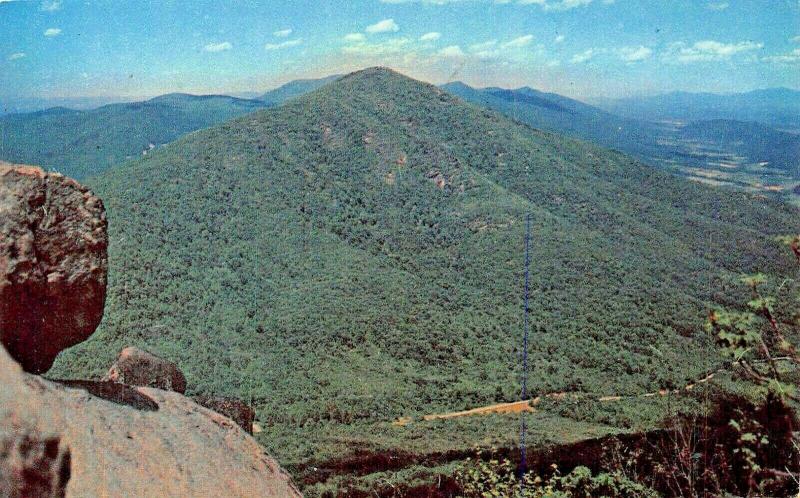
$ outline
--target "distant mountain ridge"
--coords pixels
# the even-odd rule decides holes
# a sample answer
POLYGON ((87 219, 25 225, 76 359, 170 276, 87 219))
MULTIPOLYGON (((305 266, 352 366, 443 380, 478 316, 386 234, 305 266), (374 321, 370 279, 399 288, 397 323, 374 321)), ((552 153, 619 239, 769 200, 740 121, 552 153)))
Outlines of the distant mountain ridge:
POLYGON ((112 104, 85 111, 56 108, 25 114, 14 114, 0 117, 0 158, 14 162, 33 164, 57 170, 71 177, 82 179, 147 153, 153 148, 169 142, 185 134, 264 107, 265 103, 220 95, 198 96, 183 94, 170 94, 141 102, 112 104))
MULTIPOLYGON (((37 112, 0 117, 0 159, 55 167, 67 174, 81 179, 122 163, 185 134, 258 109, 277 106, 340 79, 341 74, 323 78, 296 80, 262 94, 247 94, 257 98, 241 98, 219 95, 166 94, 141 102, 108 105, 88 111, 78 111, 60 107, 37 112)), ((494 109, 535 128, 575 137, 628 153, 655 165, 686 163, 686 167, 701 167, 719 153, 739 155, 752 163, 767 164, 771 171, 783 171, 799 177, 795 137, 764 125, 754 126, 729 120, 728 128, 748 127, 749 133, 737 133, 734 141, 729 133, 714 136, 709 129, 719 129, 719 123, 704 124, 706 116, 685 127, 653 122, 660 114, 642 110, 645 119, 625 117, 571 98, 526 87, 511 89, 493 87, 477 89, 460 82, 451 82, 440 87, 468 101, 494 109), (698 154, 692 145, 699 140, 707 141, 713 150, 698 154)), ((782 97, 798 93, 787 89, 750 92, 765 101, 783 102, 782 97)), ((708 94, 700 96, 710 100, 720 97, 708 94)), ((674 94, 688 99, 694 94, 674 94)), ((684 109, 684 114, 695 112, 684 109)))
POLYGON ((292 98, 306 94, 340 78, 343 75, 333 75, 316 79, 301 79, 291 81, 258 97, 258 99, 270 105, 279 105, 292 98))
POLYGON ((35 164, 57 170, 76 179, 83 179, 147 153, 154 148, 174 140, 187 133, 214 125, 231 118, 276 105, 320 87, 337 78, 334 76, 317 80, 302 80, 294 81, 261 95, 256 99, 246 99, 222 95, 195 95, 180 93, 167 94, 139 102, 109 104, 90 110, 75 110, 59 107, 29 113, 0 116, 0 158, 13 162, 35 164))
MULTIPOLYGON (((512 118, 536 128, 585 140, 633 155, 655 166, 669 166, 677 163, 689 168, 704 167, 721 157, 740 156, 747 162, 763 166, 768 171, 793 175, 800 181, 800 155, 798 151, 800 135, 780 131, 767 125, 749 121, 697 119, 686 124, 672 125, 654 122, 653 115, 644 113, 645 119, 623 117, 582 102, 556 94, 537 91, 526 87, 513 90, 490 87, 481 89, 473 88, 461 82, 442 84, 442 88, 468 101, 497 110, 512 118)), ((786 94, 791 89, 765 93, 772 96, 786 94)))
POLYGON ((596 99, 595 104, 606 110, 623 116, 641 119, 660 120, 682 120, 686 121, 720 119, 760 122, 774 127, 800 129, 800 91, 786 88, 771 88, 740 93, 728 94, 677 92, 653 96, 616 99, 596 99))
POLYGON ((553 93, 546 93, 525 87, 512 90, 495 88, 475 89, 461 82, 444 84, 442 88, 470 102, 486 106, 499 111, 508 116, 538 129, 558 133, 593 142, 606 147, 642 157, 647 157, 656 153, 660 147, 657 142, 658 128, 655 124, 645 121, 621 117, 576 100, 553 93))

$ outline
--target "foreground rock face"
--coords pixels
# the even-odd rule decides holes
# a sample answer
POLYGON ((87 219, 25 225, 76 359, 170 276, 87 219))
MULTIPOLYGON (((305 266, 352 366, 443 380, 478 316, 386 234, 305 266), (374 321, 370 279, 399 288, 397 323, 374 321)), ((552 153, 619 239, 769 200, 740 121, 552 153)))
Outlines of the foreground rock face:
POLYGON ((43 436, 39 433, 12 428, 12 432, 0 432, 0 496, 8 498, 23 498, 27 497, 54 498, 65 496, 66 486, 69 480, 71 464, 69 451, 62 446, 58 437, 43 436))
POLYGON ((235 422, 249 434, 253 434, 253 426, 255 418, 255 413, 253 409, 244 402, 236 398, 220 396, 195 396, 191 398, 199 404, 203 406, 228 417, 235 422))
POLYGON ((80 381, 71 385, 85 387, 98 395, 26 374, 0 347, 0 496, 70 496, 261 497, 301 497, 288 477, 254 440, 228 418, 200 406, 180 394, 144 387, 134 388, 109 382, 92 383, 80 381))
POLYGON ((186 393, 186 381, 185 377, 176 364, 143 350, 133 347, 127 347, 122 350, 106 375, 105 380, 132 386, 154 387, 159 389, 181 393, 186 393))
POLYGON ((57 174, 44 173, 40 168, 14 166, 0 162, 0 341, 26 371, 39 374, 48 370, 59 352, 86 339, 94 332, 102 317, 106 293, 107 273, 107 225, 103 203, 86 188, 74 181, 57 174))

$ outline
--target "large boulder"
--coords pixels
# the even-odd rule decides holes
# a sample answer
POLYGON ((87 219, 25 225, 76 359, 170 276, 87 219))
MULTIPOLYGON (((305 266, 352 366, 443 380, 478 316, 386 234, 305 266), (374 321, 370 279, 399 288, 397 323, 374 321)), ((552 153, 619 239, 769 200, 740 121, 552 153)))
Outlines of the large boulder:
POLYGON ((71 179, 33 167, 16 166, 0 162, 0 341, 27 372, 38 373, 47 371, 60 351, 85 340, 94 332, 102 317, 106 293, 107 273, 107 224, 102 201, 86 188, 71 179))
POLYGON ((151 387, 180 393, 184 393, 186 389, 186 381, 185 377, 176 364, 148 352, 135 347, 126 347, 120 353, 104 379, 110 381, 135 386, 151 387))
POLYGON ((235 422, 249 434, 253 434, 253 426, 255 418, 255 410, 243 401, 237 398, 221 396, 205 396, 201 395, 191 397, 194 401, 203 406, 228 417, 235 422))
POLYGON ((63 384, 27 374, 0 347, 0 496, 19 497, 30 496, 65 497, 110 496, 213 497, 301 497, 289 477, 257 443, 228 418, 198 405, 180 394, 151 388, 133 387, 107 382, 82 381, 63 384))

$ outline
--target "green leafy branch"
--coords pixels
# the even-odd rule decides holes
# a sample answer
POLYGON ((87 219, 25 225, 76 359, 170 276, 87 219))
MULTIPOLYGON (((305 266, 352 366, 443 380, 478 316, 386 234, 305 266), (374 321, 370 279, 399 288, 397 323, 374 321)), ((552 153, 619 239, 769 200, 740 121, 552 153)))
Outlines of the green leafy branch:
MULTIPOLYGON (((783 324, 776 315, 776 297, 765 294, 762 289, 766 288, 767 278, 764 274, 746 275, 739 281, 749 287, 752 295, 745 311, 734 311, 718 309, 710 311, 706 329, 715 336, 717 343, 750 380, 783 398, 800 401, 796 386, 783 381, 778 364, 778 360, 784 360, 800 366, 800 355, 795 345, 787 339, 783 324)), ((796 261, 800 266, 800 236, 778 237, 778 241, 788 246, 794 254, 796 261)))

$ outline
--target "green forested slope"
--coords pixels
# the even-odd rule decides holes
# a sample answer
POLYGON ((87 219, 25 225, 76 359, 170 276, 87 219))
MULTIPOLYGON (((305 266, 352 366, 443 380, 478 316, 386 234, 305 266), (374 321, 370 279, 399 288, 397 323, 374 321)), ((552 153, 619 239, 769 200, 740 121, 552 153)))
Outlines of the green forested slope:
MULTIPOLYGON (((602 394, 643 392, 696 379, 719 361, 700 329, 709 302, 742 302, 739 288, 731 283, 743 271, 783 272, 769 236, 798 230, 796 209, 744 194, 710 189, 654 170, 623 155, 520 125, 493 111, 472 106, 443 91, 380 68, 357 72, 278 108, 261 111, 186 136, 121 169, 114 169, 87 181, 105 200, 110 222, 110 291, 104 323, 90 340, 62 354, 52 376, 100 375, 124 345, 138 345, 176 360, 188 377, 190 390, 234 394, 253 401, 266 430, 260 437, 285 464, 318 457, 324 444, 379 444, 391 419, 513 400, 518 394, 518 358, 521 329, 524 216, 533 218, 531 392, 570 391, 602 394), (342 434, 360 426, 358 439, 342 434)), ((475 426, 459 422, 457 441, 480 443, 475 426)))
POLYGON ((96 109, 84 111, 56 108, 31 113, 15 114, 0 117, 0 158, 13 162, 35 164, 49 169, 54 168, 65 175, 80 179, 100 173, 113 166, 143 155, 152 148, 171 141, 183 135, 268 106, 265 102, 216 95, 200 96, 181 94, 170 94, 142 102, 107 105, 96 109))
POLYGON ((541 92, 527 87, 512 90, 497 88, 474 88, 460 82, 444 84, 441 88, 469 102, 496 110, 516 120, 538 129, 585 140, 609 148, 645 158, 656 156, 668 155, 674 151, 658 142, 663 133, 658 125, 646 121, 620 117, 583 103, 557 94, 541 92))

